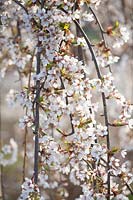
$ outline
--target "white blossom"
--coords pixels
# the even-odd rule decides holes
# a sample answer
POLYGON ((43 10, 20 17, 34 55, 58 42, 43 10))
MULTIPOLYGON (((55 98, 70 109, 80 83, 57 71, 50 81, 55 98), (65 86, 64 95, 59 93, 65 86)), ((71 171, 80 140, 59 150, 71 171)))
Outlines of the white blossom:
POLYGON ((10 143, 9 145, 5 145, 3 146, 1 151, 0 154, 0 165, 1 165, 5 166, 14 164, 17 160, 18 152, 18 146, 14 139, 12 138, 10 139, 10 143), (8 158, 5 157, 8 156, 8 158))
POLYGON ((129 119, 128 124, 130 129, 133 129, 133 119, 129 119))

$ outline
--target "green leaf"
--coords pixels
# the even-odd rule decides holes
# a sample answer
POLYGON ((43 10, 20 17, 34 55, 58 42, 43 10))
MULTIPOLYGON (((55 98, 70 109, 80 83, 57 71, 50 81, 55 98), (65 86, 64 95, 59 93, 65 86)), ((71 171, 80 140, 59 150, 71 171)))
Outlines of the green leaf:
POLYGON ((115 23, 113 27, 113 30, 117 29, 119 26, 119 22, 117 21, 115 21, 115 23))
POLYGON ((42 102, 44 100, 42 95, 41 97, 40 95, 39 100, 39 102, 42 102))
POLYGON ((133 200, 133 195, 131 194, 129 195, 128 196, 129 200, 133 200))
POLYGON ((59 28, 60 26, 61 30, 69 30, 70 26, 70 24, 68 23, 61 23, 63 22, 59 23, 59 28))
POLYGON ((25 4, 27 7, 33 6, 31 5, 33 4, 32 0, 27 0, 25 4))
POLYGON ((50 70, 52 68, 53 64, 53 62, 49 63, 48 63, 46 67, 47 70, 50 70))
POLYGON ((115 147, 114 146, 111 150, 112 153, 115 153, 119 151, 119 148, 115 147))

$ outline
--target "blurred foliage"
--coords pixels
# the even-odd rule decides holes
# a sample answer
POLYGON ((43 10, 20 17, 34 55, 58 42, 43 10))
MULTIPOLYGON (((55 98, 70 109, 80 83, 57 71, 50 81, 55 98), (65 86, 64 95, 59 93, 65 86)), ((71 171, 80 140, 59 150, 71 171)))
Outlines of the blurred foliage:
POLYGON ((133 200, 133 195, 131 194, 129 195, 128 196, 129 200, 133 200))

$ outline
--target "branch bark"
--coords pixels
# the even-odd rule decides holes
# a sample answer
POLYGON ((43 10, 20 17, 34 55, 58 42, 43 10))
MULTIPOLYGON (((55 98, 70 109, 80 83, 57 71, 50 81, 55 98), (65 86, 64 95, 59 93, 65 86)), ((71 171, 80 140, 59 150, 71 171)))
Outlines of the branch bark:
MULTIPOLYGON (((35 133, 34 131, 35 135, 35 144, 34 159, 34 183, 37 184, 38 180, 38 163, 39 157, 38 159, 39 143, 39 136, 38 138, 39 132, 39 102, 38 104, 40 97, 40 80, 37 80, 36 83, 36 95, 35 99, 36 97, 35 110, 35 133)), ((39 51, 38 50, 36 57, 37 62, 36 69, 36 74, 39 74, 40 72, 40 65, 41 61, 40 63, 41 52, 39 51)))

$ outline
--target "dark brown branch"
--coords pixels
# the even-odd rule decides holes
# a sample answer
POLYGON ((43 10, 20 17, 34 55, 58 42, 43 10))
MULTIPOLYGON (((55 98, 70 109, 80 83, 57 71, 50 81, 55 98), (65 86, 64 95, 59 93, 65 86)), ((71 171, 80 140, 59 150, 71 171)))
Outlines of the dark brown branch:
POLYGON ((41 0, 41 10, 44 6, 45 0, 41 0))
MULTIPOLYGON (((86 41, 89 49, 92 56, 92 60, 94 61, 95 66, 98 78, 101 79, 102 79, 102 76, 100 71, 99 68, 96 58, 96 56, 92 46, 91 45, 91 44, 86 34, 80 25, 77 20, 74 20, 74 21, 76 25, 80 30, 86 41)), ((107 147, 109 151, 110 149, 110 142, 109 131, 108 118, 107 109, 106 98, 104 92, 102 92, 102 98, 104 113, 105 120, 105 124, 107 128, 108 134, 106 138, 107 138, 107 147)), ((110 171, 109 173, 110 167, 110 157, 108 153, 107 158, 108 162, 107 163, 108 172, 107 179, 108 190, 107 195, 107 200, 110 200, 110 171)))
MULTIPOLYGON (((23 145, 24 147, 24 151, 23 164, 23 173, 22 171, 23 177, 23 182, 24 182, 26 175, 26 164, 27 150, 27 139, 28 129, 26 124, 25 128, 24 139, 23 145)), ((26 113, 27 113, 27 112, 26 111, 26 113)))
MULTIPOLYGON (((133 189, 132 188, 127 182, 123 180, 123 181, 127 187, 128 189, 131 193, 133 196, 133 189)), ((121 180, 121 175, 118 174, 117 176, 112 174, 110 175, 114 177, 119 177, 121 180)), ((106 165, 107 163, 102 157, 101 159, 106 165)), ((116 167, 112 166, 113 169, 116 170, 116 167)), ((101 162, 100 164, 102 165, 101 162)))
POLYGON ((0 168, 0 172, 1 178, 0 176, 1 181, 0 179, 1 183, 1 194, 0 199, 5 200, 5 196, 4 187, 4 181, 3 170, 3 166, 1 164, 0 168))
MULTIPOLYGON (((78 59, 83 61, 83 53, 82 48, 79 44, 77 48, 78 48, 78 59)), ((77 37, 81 37, 82 35, 77 25, 76 28, 76 33, 77 37)), ((76 0, 75 6, 75 10, 79 8, 79 6, 76 0)), ((81 23, 79 22, 81 21, 77 20, 79 24, 81 23)))
POLYGON ((21 7, 26 13, 28 16, 28 11, 25 6, 22 5, 20 1, 16 0, 12 0, 21 7))
POLYGON ((102 77, 101 73, 99 69, 98 63, 97 62, 95 53, 93 49, 90 41, 83 29, 80 25, 77 20, 74 20, 74 22, 79 29, 83 36, 87 44, 91 54, 92 58, 92 59, 94 62, 96 69, 97 74, 99 79, 102 79, 102 77))
MULTIPOLYGON (((0 165, 0 182, 1 192, 0 196, 1 194, 0 198, 3 200, 5 200, 4 184, 4 178, 3 171, 3 167, 4 166, 0 165)), ((2 101, 1 96, 0 94, 0 151, 2 148, 2 134, 1 127, 2 129, 1 124, 2 126, 1 121, 1 102, 2 104, 1 99, 2 101)), ((0 87, 0 93, 3 94, 1 92, 3 91, 1 91, 2 87, 0 87)))
MULTIPOLYGON (((77 27, 78 27, 82 34, 85 39, 91 54, 93 62, 94 62, 98 78, 101 79, 102 79, 102 76, 100 71, 99 68, 96 58, 96 56, 90 41, 86 34, 80 25, 77 20, 73 20, 77 27)), ((104 93, 102 93, 102 98, 104 113, 105 120, 105 124, 107 128, 108 133, 107 138, 107 145, 109 151, 110 149, 110 144, 109 129, 108 120, 107 109, 106 98, 104 93)), ((108 162, 107 164, 108 172, 107 181, 108 189, 107 196, 107 200, 110 200, 110 174, 109 169, 110 171, 110 164, 109 166, 110 160, 109 154, 107 157, 108 162)), ((62 8, 62 12, 63 10, 66 14, 66 10, 65 12, 62 8)))
MULTIPOLYGON (((0 198, 3 200, 5 200, 5 196, 4 187, 4 178, 3 171, 3 167, 1 164, 0 169, 0 182, 1 188, 1 192, 0 196, 1 194, 0 198)), ((3 141, 1 139, 1 135, 0 137, 0 141, 3 141)))
MULTIPOLYGON (((38 104, 40 96, 40 80, 37 80, 36 83, 36 96, 35 111, 35 122, 34 120, 35 126, 35 132, 34 130, 35 138, 35 144, 34 159, 34 183, 37 184, 38 180, 38 163, 39 157, 38 159, 39 143, 39 132, 38 134, 39 130, 39 104, 38 104)), ((37 63, 36 70, 36 74, 39 74, 40 73, 41 53, 42 52, 38 51, 36 57, 37 63)))
POLYGON ((90 6, 89 8, 93 15, 100 29, 101 35, 103 40, 106 46, 105 40, 104 33, 106 33, 106 32, 103 28, 97 16, 94 11, 90 6))
POLYGON ((42 90, 47 79, 47 76, 46 76, 44 81, 40 84, 40 90, 36 91, 36 95, 33 102, 32 102, 33 116, 35 120, 35 103, 36 103, 40 102, 38 101, 38 97, 40 94, 41 89, 42 90))
POLYGON ((133 196, 133 190, 130 185, 125 182, 125 186, 126 185, 128 189, 131 193, 133 196))
MULTIPOLYGON (((93 15, 99 27, 101 33, 102 39, 104 43, 104 47, 108 49, 105 37, 104 35, 106 32, 103 28, 100 22, 100 21, 94 11, 90 6, 89 8, 93 15)), ((108 65, 105 67, 109 67, 110 73, 111 71, 111 67, 112 66, 108 65)))
MULTIPOLYGON (((27 15, 29 15, 28 10, 25 6, 21 4, 21 2, 17 0, 12 0, 23 9, 27 15)), ((40 28, 40 27, 37 22, 36 22, 34 18, 31 19, 34 24, 39 28, 40 28)))

